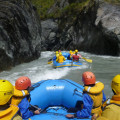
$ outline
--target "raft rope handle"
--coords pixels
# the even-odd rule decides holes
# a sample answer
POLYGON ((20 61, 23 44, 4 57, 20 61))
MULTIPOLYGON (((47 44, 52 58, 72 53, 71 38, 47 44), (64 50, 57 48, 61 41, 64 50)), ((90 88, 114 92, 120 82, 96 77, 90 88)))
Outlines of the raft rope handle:
POLYGON ((50 107, 46 108, 46 110, 47 112, 52 109, 56 111, 60 109, 66 110, 66 111, 68 110, 64 107, 60 107, 62 106, 58 107, 50 107))
POLYGON ((76 89, 75 87, 74 92, 78 91, 76 92, 82 93, 84 92, 77 90, 77 87, 76 89))
MULTIPOLYGON (((63 114, 59 113, 47 112, 48 114, 52 114, 58 116, 58 115, 61 116, 66 116, 63 114)), ((44 113, 42 114, 47 114, 45 113, 44 113)))
POLYGON ((82 95, 75 93, 78 92, 83 94, 83 92, 76 89, 78 88, 75 88, 74 91, 73 96, 75 94, 79 96, 83 96, 82 95))

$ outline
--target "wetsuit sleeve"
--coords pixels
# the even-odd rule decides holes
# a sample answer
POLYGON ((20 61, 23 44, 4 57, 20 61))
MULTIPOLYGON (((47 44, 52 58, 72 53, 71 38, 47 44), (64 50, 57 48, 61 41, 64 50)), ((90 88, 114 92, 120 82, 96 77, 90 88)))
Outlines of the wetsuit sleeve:
POLYGON ((56 56, 55 57, 54 55, 53 60, 56 60, 56 56))
POLYGON ((29 110, 29 106, 30 106, 29 102, 26 97, 20 102, 20 104, 18 106, 20 110, 20 112, 22 116, 23 119, 26 119, 32 116, 33 116, 33 112, 29 110))
POLYGON ((76 114, 78 118, 87 118, 91 115, 92 105, 93 107, 93 102, 91 98, 88 94, 84 93, 83 96, 83 109, 81 111, 77 111, 77 114, 76 114))
POLYGON ((102 103, 104 103, 107 99, 106 100, 106 96, 104 92, 105 91, 102 91, 103 95, 103 98, 102 103))

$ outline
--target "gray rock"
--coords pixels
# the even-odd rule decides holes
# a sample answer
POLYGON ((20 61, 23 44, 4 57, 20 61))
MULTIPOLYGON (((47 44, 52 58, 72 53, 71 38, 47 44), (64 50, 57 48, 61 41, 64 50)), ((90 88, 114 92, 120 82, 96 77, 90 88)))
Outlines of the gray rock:
POLYGON ((35 9, 34 8, 27 0, 18 0, 20 1, 12 0, 0 0, 0 57, 1 55, 0 62, 0 71, 7 69, 13 66, 24 62, 28 62, 34 59, 36 59, 40 56, 41 48, 41 31, 40 20, 35 9))

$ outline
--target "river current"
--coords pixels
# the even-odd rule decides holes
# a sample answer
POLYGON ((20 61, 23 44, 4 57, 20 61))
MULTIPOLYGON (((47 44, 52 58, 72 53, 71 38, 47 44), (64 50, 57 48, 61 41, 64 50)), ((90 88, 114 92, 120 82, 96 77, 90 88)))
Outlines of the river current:
MULTIPOLYGON (((4 71, 0 73, 0 79, 5 79, 10 81, 14 85, 17 78, 21 76, 27 76, 31 79, 32 83, 33 84, 41 80, 54 79, 70 79, 82 85, 84 85, 83 84, 81 80, 81 76, 84 71, 92 71, 96 76, 96 80, 99 81, 103 82, 105 86, 104 91, 106 95, 107 98, 112 96, 113 94, 111 88, 111 84, 112 78, 116 75, 120 73, 120 57, 105 56, 101 56, 87 53, 83 52, 79 52, 82 56, 88 59, 92 59, 93 60, 92 64, 85 61, 86 60, 80 59, 80 60, 83 64, 82 66, 78 67, 72 67, 66 68, 68 67, 62 68, 58 68, 56 69, 52 67, 52 64, 47 64, 48 60, 54 56, 54 52, 48 51, 46 51, 41 53, 41 57, 38 59, 28 63, 24 63, 15 67, 8 71, 4 71)), ((67 50, 66 52, 68 52, 67 50)))

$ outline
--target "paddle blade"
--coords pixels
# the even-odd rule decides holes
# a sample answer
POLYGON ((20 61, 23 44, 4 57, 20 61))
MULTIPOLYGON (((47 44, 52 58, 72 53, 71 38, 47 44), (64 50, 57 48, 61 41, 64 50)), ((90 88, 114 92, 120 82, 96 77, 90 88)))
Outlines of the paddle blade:
POLYGON ((92 59, 88 59, 84 57, 81 58, 90 63, 92 63, 92 59))
POLYGON ((53 60, 51 57, 48 61, 48 64, 50 64, 54 61, 53 60))
POLYGON ((92 63, 92 60, 90 59, 86 59, 87 62, 92 63))
POLYGON ((49 61, 48 64, 52 64, 53 61, 49 61))

